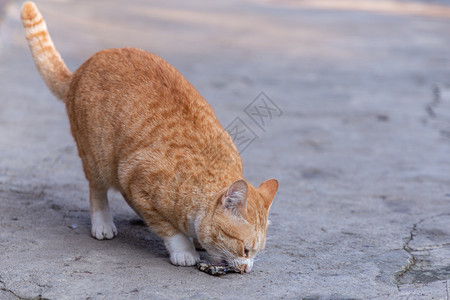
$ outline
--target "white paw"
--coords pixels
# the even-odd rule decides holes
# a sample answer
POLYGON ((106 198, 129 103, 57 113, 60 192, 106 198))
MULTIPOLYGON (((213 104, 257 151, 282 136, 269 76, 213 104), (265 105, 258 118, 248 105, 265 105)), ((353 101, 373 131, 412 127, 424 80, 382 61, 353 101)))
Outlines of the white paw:
POLYGON ((195 250, 194 246, 192 242, 188 237, 183 234, 179 233, 171 237, 163 239, 167 248, 170 254, 170 260, 172 264, 179 266, 191 266, 196 264, 200 259, 198 254, 195 250))
POLYGON ((97 224, 96 226, 92 225, 91 232, 92 236, 99 240, 106 239, 110 239, 114 238, 117 234, 118 232, 116 227, 114 223, 110 222, 112 223, 106 224, 107 223, 101 224, 97 224))
POLYGON ((184 251, 186 252, 177 252, 171 253, 170 258, 171 263, 178 266, 191 266, 196 265, 199 260, 200 260, 199 256, 196 252, 192 253, 193 252, 184 251))
POLYGON ((91 217, 91 222, 92 224, 91 229, 91 233, 93 237, 99 240, 107 239, 111 239, 115 237, 118 232, 116 227, 113 222, 112 217, 109 211, 100 211, 94 213, 91 217))

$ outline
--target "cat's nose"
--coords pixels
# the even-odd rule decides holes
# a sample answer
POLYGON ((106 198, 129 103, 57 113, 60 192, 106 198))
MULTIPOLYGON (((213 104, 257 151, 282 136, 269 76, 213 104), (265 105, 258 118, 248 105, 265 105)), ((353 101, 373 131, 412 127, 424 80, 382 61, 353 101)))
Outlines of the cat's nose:
POLYGON ((249 265, 245 265, 245 270, 244 268, 245 272, 245 273, 249 273, 251 271, 252 267, 249 265))
POLYGON ((254 263, 250 262, 245 265, 245 270, 244 268, 245 273, 250 273, 250 272, 252 268, 253 264, 254 263))

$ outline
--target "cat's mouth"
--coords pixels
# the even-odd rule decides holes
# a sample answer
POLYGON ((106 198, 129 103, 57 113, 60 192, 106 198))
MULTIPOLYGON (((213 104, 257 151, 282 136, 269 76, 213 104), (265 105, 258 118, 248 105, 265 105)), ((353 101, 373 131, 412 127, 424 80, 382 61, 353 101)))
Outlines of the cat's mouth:
POLYGON ((235 265, 234 264, 229 262, 224 258, 216 258, 211 260, 211 265, 216 266, 223 268, 229 268, 233 270, 235 272, 241 273, 241 274, 245 272, 245 273, 249 273, 251 270, 252 266, 247 264, 235 265))
POLYGON ((230 267, 231 265, 231 264, 227 262, 224 258, 219 258, 221 259, 211 259, 211 262, 213 265, 225 267, 230 267))
POLYGON ((222 261, 221 259, 217 265, 226 267, 230 267, 231 265, 224 259, 222 259, 222 261))
POLYGON ((218 266, 225 267, 233 267, 233 264, 227 261, 225 258, 221 257, 213 257, 215 258, 210 257, 210 260, 211 264, 218 266))

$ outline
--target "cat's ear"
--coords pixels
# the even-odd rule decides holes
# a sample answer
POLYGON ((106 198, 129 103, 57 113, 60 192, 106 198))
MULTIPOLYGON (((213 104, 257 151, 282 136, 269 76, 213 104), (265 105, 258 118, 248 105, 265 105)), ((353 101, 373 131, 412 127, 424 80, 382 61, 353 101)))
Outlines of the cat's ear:
POLYGON ((275 179, 270 179, 260 184, 257 190, 262 194, 264 202, 264 205, 267 210, 269 210, 271 205, 272 205, 275 195, 278 189, 278 181, 275 179))
POLYGON ((247 205, 248 187, 247 183, 243 180, 237 180, 229 187, 222 197, 222 206, 224 210, 236 216, 240 216, 245 218, 247 211, 247 205))

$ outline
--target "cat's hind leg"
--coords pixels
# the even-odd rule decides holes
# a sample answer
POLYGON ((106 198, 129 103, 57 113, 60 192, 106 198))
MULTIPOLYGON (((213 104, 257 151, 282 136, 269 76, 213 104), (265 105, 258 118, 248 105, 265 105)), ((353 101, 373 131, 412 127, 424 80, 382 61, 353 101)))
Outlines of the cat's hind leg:
POLYGON ((91 233, 93 237, 99 240, 106 239, 111 239, 115 237, 118 232, 113 220, 108 201, 107 196, 107 189, 105 188, 94 187, 93 185, 90 185, 90 204, 91 226, 91 233))

